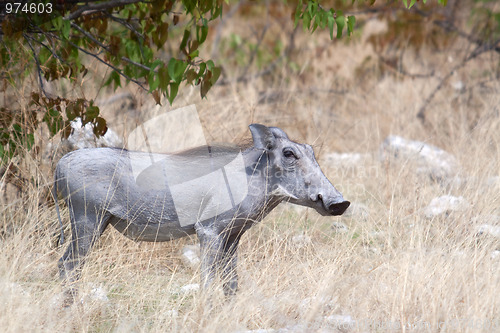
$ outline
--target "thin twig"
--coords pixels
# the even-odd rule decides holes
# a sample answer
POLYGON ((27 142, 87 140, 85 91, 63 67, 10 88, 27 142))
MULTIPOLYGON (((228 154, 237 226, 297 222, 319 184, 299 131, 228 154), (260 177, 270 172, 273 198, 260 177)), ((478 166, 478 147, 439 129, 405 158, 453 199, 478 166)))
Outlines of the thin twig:
POLYGON ((246 76, 250 67, 253 63, 256 55, 257 54, 261 44, 268 29, 269 25, 267 24, 265 25, 263 29, 261 34, 260 37, 258 37, 257 43, 255 47, 250 56, 248 63, 244 69, 242 75, 240 76, 244 77, 246 76))
MULTIPOLYGON (((437 25, 447 31, 455 33, 460 37, 464 38, 472 44, 476 44, 477 46, 462 62, 453 67, 451 71, 444 76, 436 87, 432 92, 425 100, 418 113, 417 112, 417 117, 423 124, 425 121, 425 111, 439 90, 441 90, 447 80, 459 69, 465 66, 470 61, 476 58, 480 55, 486 52, 493 51, 500 53, 500 38, 493 42, 489 42, 466 33, 457 27, 449 20, 433 20, 433 24, 437 25)), ((417 13, 425 17, 430 15, 420 10, 416 10, 417 13)))
POLYGON ((45 96, 45 97, 50 98, 45 90, 43 80, 41 74, 41 68, 38 57, 37 56, 32 44, 28 37, 23 32, 23 35, 27 42, 33 54, 34 59, 37 67, 37 71, 40 85, 42 91, 45 96))
MULTIPOLYGON (((79 46, 68 40, 67 42, 72 45, 72 46, 77 48, 84 53, 94 58, 109 67, 115 71, 120 75, 126 79, 136 84, 144 90, 149 92, 149 90, 144 87, 140 82, 130 77, 111 64, 105 61, 99 57, 95 54, 84 49, 79 46)), ((52 37, 59 39, 56 35, 52 37)))
POLYGON ((111 18, 113 21, 117 22, 125 27, 131 31, 140 39, 144 40, 146 39, 145 36, 138 31, 126 20, 115 16, 110 14, 107 14, 107 17, 111 18))
POLYGON ((258 93, 259 97, 257 103, 260 104, 264 102, 268 103, 277 100, 282 99, 282 97, 287 95, 294 96, 302 94, 308 95, 311 94, 317 94, 315 95, 324 94, 328 95, 331 94, 340 95, 344 95, 349 92, 346 90, 325 89, 319 88, 311 88, 309 89, 304 89, 288 90, 290 91, 284 90, 279 90, 273 91, 265 90, 258 93))
POLYGON ((222 31, 228 20, 237 12, 239 8, 246 0, 241 0, 233 6, 231 8, 228 13, 223 15, 223 16, 220 20, 220 22, 217 27, 216 34, 212 46, 211 59, 215 59, 217 55, 218 46, 221 37, 222 31))
POLYGON ((493 50, 495 44, 489 45, 485 44, 479 46, 467 57, 460 63, 453 67, 453 68, 439 83, 432 93, 427 97, 422 106, 417 114, 417 118, 423 122, 425 122, 425 111, 428 106, 435 96, 439 90, 441 90, 447 80, 458 70, 466 65, 470 61, 474 59, 480 55, 486 52, 493 50))
POLYGON ((24 35, 26 39, 26 37, 37 43, 41 46, 45 48, 57 59, 61 62, 66 63, 68 63, 60 57, 50 48, 45 44, 29 35, 24 35))
POLYGON ((398 68, 391 63, 392 62, 382 56, 379 56, 380 61, 388 67, 393 70, 399 74, 412 78, 427 78, 432 77, 436 74, 435 73, 433 69, 429 74, 416 74, 410 73, 406 71, 401 67, 403 66, 398 66, 398 68))
MULTIPOLYGON (((83 34, 95 43, 107 51, 110 52, 109 47, 103 44, 88 32, 73 22, 71 22, 71 26, 76 29, 83 33, 83 34)), ((144 65, 136 62, 126 57, 122 57, 121 60, 125 61, 142 69, 149 71, 151 71, 151 68, 144 65)))
POLYGON ((298 30, 297 26, 290 35, 290 38, 288 46, 283 52, 280 56, 267 66, 267 68, 253 75, 249 75, 247 76, 241 75, 234 80, 224 79, 217 81, 217 85, 226 85, 232 82, 246 82, 253 79, 270 74, 275 68, 281 60, 285 59, 285 62, 295 47, 294 43, 295 35, 298 30))

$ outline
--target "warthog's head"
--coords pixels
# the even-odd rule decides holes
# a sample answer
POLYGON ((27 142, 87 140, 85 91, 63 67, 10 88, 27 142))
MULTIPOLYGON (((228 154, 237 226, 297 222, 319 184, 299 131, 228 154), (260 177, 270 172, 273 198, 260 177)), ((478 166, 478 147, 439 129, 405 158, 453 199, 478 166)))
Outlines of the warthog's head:
POLYGON ((315 158, 312 146, 305 144, 299 144, 290 140, 284 131, 276 127, 268 127, 258 124, 251 124, 250 127, 255 147, 264 150, 268 157, 268 181, 273 194, 282 197, 292 203, 313 208, 322 215, 342 215, 351 203, 345 200, 342 195, 330 182, 323 173, 315 158))

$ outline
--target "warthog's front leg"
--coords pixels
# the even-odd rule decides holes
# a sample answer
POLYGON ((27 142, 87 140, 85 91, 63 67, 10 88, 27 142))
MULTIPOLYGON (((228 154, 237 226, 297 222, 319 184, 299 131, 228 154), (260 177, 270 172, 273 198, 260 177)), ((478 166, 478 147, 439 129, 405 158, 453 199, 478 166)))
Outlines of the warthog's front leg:
POLYGON ((200 271, 201 277, 201 286, 204 291, 208 291, 214 280, 223 256, 224 246, 223 237, 213 230, 202 226, 196 230, 200 241, 201 261, 201 267, 200 271))
POLYGON ((224 244, 224 255, 222 265, 223 270, 222 274, 223 288, 224 294, 227 296, 231 296, 235 294, 238 288, 237 261, 237 249, 238 245, 241 235, 239 234, 237 235, 232 235, 224 244))

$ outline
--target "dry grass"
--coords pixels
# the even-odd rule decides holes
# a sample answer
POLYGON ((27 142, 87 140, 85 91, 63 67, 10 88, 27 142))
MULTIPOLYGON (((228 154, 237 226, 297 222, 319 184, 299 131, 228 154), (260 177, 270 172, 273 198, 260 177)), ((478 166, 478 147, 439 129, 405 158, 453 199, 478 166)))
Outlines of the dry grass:
MULTIPOLYGON (((500 147, 500 84, 497 80, 474 86, 479 74, 495 69, 499 58, 483 57, 465 67, 452 79, 465 81, 467 91, 454 91, 448 83, 428 109, 429 124, 423 126, 415 117, 419 106, 438 82, 436 78, 422 79, 373 74, 359 82, 353 73, 372 51, 361 37, 350 43, 326 42, 327 35, 319 33, 314 37, 299 35, 301 51, 297 56, 305 65, 297 74, 287 74, 270 87, 268 77, 246 83, 213 88, 207 100, 200 100, 195 92, 184 92, 172 108, 195 103, 210 141, 239 141, 249 136, 246 126, 253 121, 281 127, 295 140, 314 144, 323 170, 349 201, 366 204, 369 210, 368 217, 321 218, 314 211, 296 210, 286 205, 278 208, 243 237, 239 261, 240 292, 228 303, 216 295, 209 309, 200 293, 182 293, 179 287, 199 281, 198 273, 182 263, 180 250, 184 244, 197 242, 195 238, 159 244, 137 243, 127 240, 114 230, 107 230, 88 260, 83 273, 81 294, 85 302, 68 308, 59 307, 61 288, 58 280, 56 263, 64 249, 54 247, 54 233, 58 232, 54 208, 38 204, 38 188, 27 189, 22 199, 5 203, 2 208, 3 237, 0 241, 0 325, 4 332, 36 331, 149 332, 163 331, 184 332, 231 332, 257 329, 288 328, 292 331, 323 331, 383 332, 390 326, 392 331, 431 332, 492 332, 487 323, 500 325, 500 257, 492 258, 491 254, 499 247, 499 239, 476 236, 474 216, 499 213, 499 184, 485 185, 489 177, 499 175, 500 147), (378 146, 389 133, 435 144, 454 154, 462 165, 461 175, 470 179, 465 185, 452 189, 416 174, 410 163, 378 160, 378 146), (471 205, 468 209, 442 218, 426 219, 421 211, 433 198, 442 194, 463 195, 471 205), (331 152, 356 152, 370 154, 364 163, 355 167, 340 167, 329 164, 324 155, 331 152), (350 315, 358 325, 347 329, 336 327, 334 315, 350 315), (343 221, 349 228, 348 233, 337 233, 330 227, 333 221, 343 221), (259 101, 262 93, 279 92, 278 100, 259 101), (106 291, 109 301, 99 301, 95 288, 106 291), (294 241, 294 236, 304 234, 311 240, 303 243, 294 241), (342 94, 328 93, 321 89, 346 89, 342 94)), ((446 53, 436 53, 424 48, 417 57, 409 50, 404 54, 408 72, 437 70, 445 73, 463 53, 458 40, 446 53)), ((49 182, 37 167, 40 161, 27 159, 24 163, 45 185, 49 182)), ((140 110, 151 109, 151 102, 130 87, 140 110)))

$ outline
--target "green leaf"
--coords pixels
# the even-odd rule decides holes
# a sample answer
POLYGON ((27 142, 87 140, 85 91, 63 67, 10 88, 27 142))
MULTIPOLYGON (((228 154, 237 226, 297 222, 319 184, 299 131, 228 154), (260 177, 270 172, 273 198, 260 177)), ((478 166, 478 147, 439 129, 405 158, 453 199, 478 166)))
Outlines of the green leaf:
POLYGON ((151 71, 148 76, 149 91, 151 92, 157 89, 160 84, 160 81, 158 77, 154 71, 151 71))
POLYGON ((171 106, 178 92, 179 84, 181 83, 177 83, 171 82, 170 85, 170 92, 168 95, 168 99, 171 106))
POLYGON ((109 76, 107 81, 104 84, 104 86, 107 86, 111 84, 112 83, 114 83, 114 87, 115 91, 118 87, 121 87, 121 82, 119 73, 115 71, 112 71, 109 76))
POLYGON ((69 121, 71 121, 78 117, 81 117, 81 115, 83 111, 83 101, 82 99, 78 99, 77 101, 69 103, 66 108, 66 115, 69 121))
POLYGON ((64 38, 65 39, 69 39, 70 35, 71 27, 71 22, 68 20, 63 19, 62 21, 61 30, 62 34, 64 38))
POLYGON ((345 25, 345 16, 342 15, 340 11, 337 13, 339 13, 335 21, 337 25, 337 38, 341 38, 342 36, 342 31, 345 25))
POLYGON ((82 125, 84 125, 87 123, 92 121, 99 116, 99 108, 96 106, 92 105, 92 101, 91 104, 86 108, 83 119, 82 120, 82 125))
POLYGON ((205 98, 212 85, 209 81, 202 80, 204 81, 201 82, 200 93, 201 97, 204 98, 205 98))
POLYGON ((170 77, 174 82, 179 83, 182 81, 183 75, 188 65, 188 64, 180 60, 174 59, 176 58, 172 58, 169 60, 168 67, 168 73, 170 77))
POLYGON ((196 25, 196 34, 198 43, 201 44, 205 41, 208 34, 208 26, 206 22, 206 19, 202 19, 202 22, 204 22, 204 24, 200 26, 201 25, 196 25))
POLYGON ((303 17, 303 31, 305 32, 309 29, 311 20, 311 17, 309 11, 305 11, 303 17))
POLYGON ((96 117, 93 123, 93 132, 96 136, 97 137, 103 136, 107 131, 108 129, 105 119, 101 117, 96 117))
POLYGON ((327 13, 325 11, 321 11, 318 13, 319 19, 317 21, 321 29, 324 29, 326 27, 327 23, 327 13))
POLYGON ((140 48, 135 41, 131 40, 126 40, 125 44, 125 48, 126 54, 128 58, 135 62, 141 62, 139 50, 140 50, 140 48))
POLYGON ((411 0, 410 3, 410 4, 407 8, 409 9, 415 4, 417 0, 411 0))
POLYGON ((206 69, 206 63, 202 62, 201 64, 200 62, 198 74, 198 78, 200 78, 205 75, 204 74, 206 69))
POLYGON ((211 15, 212 19, 218 17, 222 18, 222 12, 223 6, 221 5, 216 5, 216 6, 212 12, 211 15))
POLYGON ((162 66, 158 71, 159 84, 159 88, 164 92, 166 92, 168 86, 170 81, 170 77, 168 72, 168 68, 164 66, 162 66))
POLYGON ((1 143, 0 145, 0 162, 4 162, 4 163, 8 162, 6 160, 7 158, 5 150, 3 145, 1 143))
POLYGON ((217 81, 221 74, 221 67, 214 67, 212 71, 212 77, 210 79, 211 84, 214 85, 217 81))
POLYGON ((152 34, 153 40, 153 41, 159 50, 163 45, 164 45, 168 38, 168 29, 169 25, 167 22, 163 22, 158 26, 156 31, 152 34))
POLYGON ((25 146, 27 150, 30 150, 31 148, 34 144, 34 139, 35 141, 34 134, 32 133, 28 133, 26 136, 26 142, 25 146))
POLYGON ((207 67, 209 71, 212 71, 215 66, 214 62, 212 60, 208 60, 206 63, 207 67))
POLYGON ((182 51, 184 50, 188 42, 188 40, 190 36, 190 30, 185 30, 184 33, 179 49, 182 51))
POLYGON ((330 37, 332 41, 334 37, 333 36, 334 26, 335 20, 332 14, 330 13, 328 14, 328 18, 327 20, 330 33, 330 37))
POLYGON ((58 111, 53 108, 49 108, 46 112, 43 118, 43 120, 47 125, 49 129, 49 131, 52 136, 56 134, 57 134, 58 131, 62 129, 64 125, 62 117, 58 111))
POLYGON ((356 19, 355 18, 354 16, 349 16, 347 17, 348 35, 351 35, 353 33, 356 19))
POLYGON ((161 105, 161 96, 158 90, 156 90, 152 92, 152 95, 155 100, 155 101, 157 105, 161 105))
POLYGON ((295 10, 294 17, 294 29, 296 28, 301 17, 302 11, 302 0, 300 0, 295 10))
POLYGON ((195 70, 191 68, 186 73, 186 80, 188 84, 193 84, 193 82, 198 76, 195 70))

